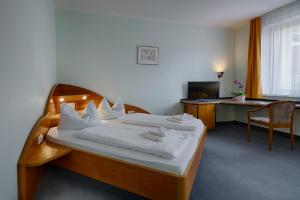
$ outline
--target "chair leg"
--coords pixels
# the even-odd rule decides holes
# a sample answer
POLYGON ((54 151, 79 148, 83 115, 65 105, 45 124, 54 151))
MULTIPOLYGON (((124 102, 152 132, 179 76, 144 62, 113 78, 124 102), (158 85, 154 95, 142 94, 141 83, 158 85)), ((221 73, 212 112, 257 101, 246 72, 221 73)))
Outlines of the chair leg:
POLYGON ((251 126, 250 122, 248 122, 248 126, 247 135, 247 141, 250 142, 250 133, 251 129, 250 131, 251 127, 251 126))
POLYGON ((291 149, 294 149, 294 133, 293 126, 291 126, 290 129, 290 139, 291 149))
POLYGON ((269 139, 269 144, 268 148, 271 152, 272 148, 272 138, 273 132, 273 128, 269 128, 269 137, 268 135, 269 139))

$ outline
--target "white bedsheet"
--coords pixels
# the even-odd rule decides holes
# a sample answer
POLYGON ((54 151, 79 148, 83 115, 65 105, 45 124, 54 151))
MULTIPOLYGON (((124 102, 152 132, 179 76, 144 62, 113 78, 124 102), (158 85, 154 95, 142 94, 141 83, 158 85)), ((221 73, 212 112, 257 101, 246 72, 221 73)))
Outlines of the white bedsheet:
POLYGON ((103 125, 86 128, 75 132, 78 132, 77 137, 99 143, 122 148, 129 149, 158 156, 169 159, 176 157, 180 154, 187 143, 187 138, 191 136, 191 135, 179 132, 174 130, 172 134, 172 139, 159 142, 153 141, 145 138, 141 135, 145 134, 149 134, 148 131, 137 130, 133 130, 127 127, 122 124, 115 124, 115 127, 113 127, 109 124, 103 124, 103 125))
MULTIPOLYGON (((199 138, 203 132, 204 126, 200 120, 196 120, 192 122, 196 128, 194 132, 187 140, 187 144, 182 151, 176 158, 168 159, 153 155, 132 150, 111 146, 104 144, 100 144, 92 141, 81 139, 74 135, 79 133, 77 131, 67 130, 60 131, 58 132, 56 127, 50 129, 47 135, 47 140, 64 145, 69 146, 76 149, 110 157, 121 160, 141 165, 143 166, 178 175, 183 175, 197 147, 197 143, 199 138)), ((120 119, 116 119, 112 120, 102 121, 106 125, 113 127, 119 126, 121 124, 126 127, 133 130, 145 131, 150 130, 154 130, 157 128, 131 125, 127 124, 123 124, 120 119)), ((179 131, 183 133, 185 131, 179 131)))
POLYGON ((190 121, 186 122, 178 123, 172 122, 167 119, 171 117, 168 117, 160 115, 154 115, 139 113, 134 113, 136 114, 126 115, 120 119, 122 122, 127 124, 143 126, 156 127, 162 127, 170 129, 180 130, 193 131, 197 128, 193 124, 193 122, 198 120, 196 118, 192 118, 190 121))

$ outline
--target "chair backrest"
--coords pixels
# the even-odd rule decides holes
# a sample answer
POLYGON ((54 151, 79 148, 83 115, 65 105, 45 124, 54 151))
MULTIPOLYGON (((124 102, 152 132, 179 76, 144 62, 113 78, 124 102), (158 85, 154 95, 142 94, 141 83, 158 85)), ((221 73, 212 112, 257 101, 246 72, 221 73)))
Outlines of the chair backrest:
POLYGON ((270 107, 271 120, 273 123, 274 124, 290 124, 292 121, 293 116, 295 108, 295 103, 291 101, 279 101, 272 103, 269 105, 270 107))

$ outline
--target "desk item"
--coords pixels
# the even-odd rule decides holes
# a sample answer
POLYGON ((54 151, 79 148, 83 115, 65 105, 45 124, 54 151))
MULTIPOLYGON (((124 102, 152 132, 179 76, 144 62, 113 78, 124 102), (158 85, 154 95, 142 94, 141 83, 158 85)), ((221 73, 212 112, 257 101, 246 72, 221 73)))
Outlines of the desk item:
POLYGON ((214 99, 219 98, 219 91, 220 83, 217 81, 212 81, 210 82, 188 82, 188 98, 191 99, 195 100, 198 99, 214 99))
POLYGON ((232 99, 236 101, 243 102, 245 101, 246 97, 246 95, 244 91, 243 92, 244 85, 241 80, 235 80, 234 82, 235 88, 235 92, 231 94, 235 95, 234 96, 232 99))
POLYGON ((246 98, 246 95, 239 95, 234 97, 233 96, 232 100, 240 102, 244 102, 246 98))
POLYGON ((295 103, 291 101, 277 101, 261 107, 257 109, 248 111, 248 126, 247 139, 249 143, 250 141, 250 128, 252 123, 268 127, 269 129, 269 150, 272 150, 272 142, 273 128, 290 128, 290 144, 292 149, 294 149, 293 123, 294 117, 295 103), (268 110, 269 115, 266 117, 253 117, 252 114, 263 109, 268 109, 269 111, 268 110))

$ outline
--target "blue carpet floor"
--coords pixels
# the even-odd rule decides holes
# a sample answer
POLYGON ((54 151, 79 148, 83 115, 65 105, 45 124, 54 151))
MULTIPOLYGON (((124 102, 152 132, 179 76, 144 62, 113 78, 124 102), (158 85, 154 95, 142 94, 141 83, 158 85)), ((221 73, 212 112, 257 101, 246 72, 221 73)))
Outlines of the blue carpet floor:
MULTIPOLYGON (((292 150, 288 149, 289 143, 289 138, 279 135, 274 135, 273 146, 273 151, 267 151, 267 131, 254 128, 252 132, 252 139, 251 143, 245 142, 245 135, 246 127, 239 125, 222 125, 209 132, 204 154, 201 162, 190 198, 190 200, 291 200, 300 199, 300 149, 292 150)), ((49 167, 40 185, 35 197, 36 200, 99 200, 139 200, 144 198, 125 191, 82 176, 56 167, 49 167)))

